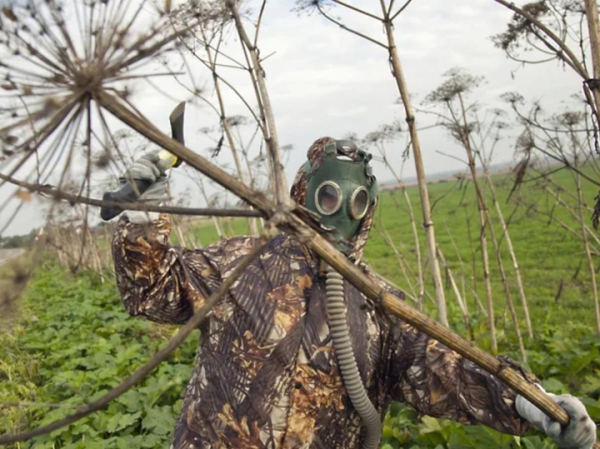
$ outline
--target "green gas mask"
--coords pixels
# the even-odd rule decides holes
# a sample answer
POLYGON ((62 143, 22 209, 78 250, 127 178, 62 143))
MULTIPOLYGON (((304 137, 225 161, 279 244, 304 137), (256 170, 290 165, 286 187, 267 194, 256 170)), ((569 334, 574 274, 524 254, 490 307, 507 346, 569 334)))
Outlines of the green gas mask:
POLYGON ((339 140, 324 146, 325 157, 318 169, 311 173, 311 162, 306 162, 305 167, 306 173, 310 174, 307 185, 306 200, 306 207, 320 216, 322 227, 330 232, 336 248, 345 253, 352 248, 350 241, 357 233, 363 219, 376 198, 378 190, 377 182, 369 165, 372 156, 361 150, 357 150, 355 145, 352 141, 339 140), (355 153, 352 159, 347 155, 351 152, 355 153), (358 154, 358 161, 353 160, 358 154))

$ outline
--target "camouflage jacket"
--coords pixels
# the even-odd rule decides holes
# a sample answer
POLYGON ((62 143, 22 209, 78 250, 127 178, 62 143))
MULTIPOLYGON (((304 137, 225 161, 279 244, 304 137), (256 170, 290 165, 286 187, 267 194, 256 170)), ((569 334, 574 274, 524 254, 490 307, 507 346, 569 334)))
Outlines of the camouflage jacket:
MULTIPOLYGON (((363 432, 360 418, 354 410, 343 385, 330 338, 326 312, 324 280, 320 274, 318 261, 304 245, 288 235, 279 235, 271 240, 251 265, 209 315, 201 328, 201 340, 194 371, 187 388, 182 409, 172 439, 172 448, 358 448, 363 432)), ((349 323, 360 372, 373 405, 383 414, 389 401, 407 402, 422 414, 452 419, 464 423, 482 423, 506 433, 522 434, 530 425, 518 416, 514 407, 515 393, 495 378, 438 342, 378 308, 372 308, 360 292, 346 282, 345 289, 349 323)), ((124 305, 130 314, 165 323, 185 323, 256 243, 255 237, 241 237, 224 240, 202 249, 191 250, 169 245, 170 222, 166 216, 147 226, 133 224, 122 218, 114 238, 113 249, 118 285, 124 305)))

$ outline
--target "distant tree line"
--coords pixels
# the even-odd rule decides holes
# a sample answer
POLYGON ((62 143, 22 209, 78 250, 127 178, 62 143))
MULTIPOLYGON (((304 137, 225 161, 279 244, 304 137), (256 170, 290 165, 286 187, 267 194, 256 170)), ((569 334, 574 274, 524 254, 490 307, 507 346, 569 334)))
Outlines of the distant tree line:
POLYGON ((33 240, 37 234, 38 230, 34 228, 29 234, 21 235, 17 235, 6 237, 0 237, 0 249, 6 249, 21 248, 29 245, 33 240))

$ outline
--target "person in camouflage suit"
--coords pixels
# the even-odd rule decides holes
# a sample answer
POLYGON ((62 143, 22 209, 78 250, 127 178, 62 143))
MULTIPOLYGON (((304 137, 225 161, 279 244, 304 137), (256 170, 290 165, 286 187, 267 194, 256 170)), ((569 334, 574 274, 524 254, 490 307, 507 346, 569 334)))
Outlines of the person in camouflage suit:
MULTIPOLYGON (((329 331, 324 278, 318 256, 294 236, 281 234, 271 238, 265 248, 205 319, 194 369, 172 439, 172 449, 215 448, 359 448, 365 432, 344 385, 329 331)), ((568 395, 555 398, 573 418, 565 430, 492 375, 425 334, 371 303, 353 286, 345 280, 345 299, 351 338, 362 382, 374 407, 382 417, 391 400, 409 404, 421 414, 450 419, 466 424, 482 423, 501 432, 521 435, 534 424, 556 439, 560 447, 589 448, 595 439, 595 427, 580 401, 568 395)), ((120 219, 112 246, 118 286, 125 309, 132 315, 163 323, 186 323, 259 241, 255 236, 228 238, 201 249, 188 249, 168 244, 171 228, 168 216, 129 212, 120 219)), ((318 171, 327 145, 339 145, 339 141, 327 137, 316 140, 308 152, 308 162, 298 172, 291 190, 292 198, 300 205, 306 205, 309 179, 318 171)), ((166 171, 151 157, 144 157, 123 177, 146 179, 155 183, 142 199, 159 203, 166 197, 166 171)), ((361 261, 378 199, 372 197, 346 253, 372 280, 382 283, 361 261)), ((351 146, 339 151, 345 159, 357 161, 361 152, 351 146)), ((385 285, 387 290, 403 299, 404 294, 385 285)))

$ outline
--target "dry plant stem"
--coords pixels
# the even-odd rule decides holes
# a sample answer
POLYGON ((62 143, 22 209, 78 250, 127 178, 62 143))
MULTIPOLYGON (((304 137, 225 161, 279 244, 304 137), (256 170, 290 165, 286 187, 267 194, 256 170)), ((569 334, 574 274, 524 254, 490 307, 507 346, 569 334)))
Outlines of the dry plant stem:
MULTIPOLYGON (((220 121, 229 147, 231 151, 239 178, 244 183, 245 179, 238 153, 231 131, 231 128, 226 113, 218 76, 216 70, 216 61, 213 57, 212 50, 207 40, 206 34, 201 28, 202 38, 213 77, 213 85, 214 85, 220 112, 220 121)), ((249 228, 252 235, 258 235, 256 220, 248 219, 249 228)))
POLYGON ((275 186, 275 192, 278 204, 282 206, 289 206, 291 202, 288 192, 286 179, 280 156, 280 147, 276 129, 273 111, 268 93, 264 76, 264 71, 259 58, 257 49, 248 36, 246 32, 234 0, 226 0, 227 6, 231 12, 234 19, 239 36, 249 52, 251 57, 254 75, 259 92, 260 99, 258 99, 265 117, 267 135, 264 136, 269 152, 273 172, 272 174, 275 186))
POLYGON ((397 84, 405 111, 412 145, 421 202, 429 262, 434 284, 436 302, 439 320, 443 325, 448 326, 448 322, 445 296, 439 264, 437 257, 436 244, 434 226, 431 213, 431 209, 420 145, 415 120, 414 113, 409 92, 400 61, 394 38, 392 24, 387 18, 384 22, 388 43, 388 51, 393 70, 393 74, 397 84))
POLYGON ((420 243, 418 236, 418 232, 412 204, 404 183, 393 168, 389 162, 383 144, 379 145, 376 145, 383 159, 384 163, 397 181, 407 206, 411 228, 415 245, 415 252, 417 267, 419 289, 418 298, 418 306, 420 311, 423 311, 424 303, 425 288, 422 265, 422 261, 420 243))
MULTIPOLYGON (((479 222, 479 237, 481 253, 483 273, 486 296, 487 310, 491 349, 494 354, 498 352, 495 324, 495 314, 493 304, 493 299, 490 276, 489 259, 486 228, 486 207, 485 199, 478 183, 476 166, 468 135, 464 136, 464 132, 461 132, 461 140, 467 154, 468 164, 473 184, 475 189, 477 201, 479 222)), ((461 129, 463 126, 455 115, 453 110, 448 100, 446 104, 449 112, 452 116, 452 121, 461 129)), ((463 118, 466 119, 463 107, 463 118)))
POLYGON ((0 444, 4 444, 27 440, 38 436, 43 435, 70 424, 94 412, 103 408, 109 403, 127 391, 141 381, 161 363, 177 348, 182 344, 185 340, 200 324, 213 307, 228 291, 237 279, 243 274, 246 269, 261 252, 267 241, 263 236, 260 244, 253 248, 251 252, 241 260, 239 264, 223 282, 217 291, 210 296, 203 307, 199 310, 195 314, 162 349, 157 352, 150 360, 108 393, 99 399, 81 408, 75 413, 53 423, 30 431, 15 435, 6 435, 0 436, 0 444))
POLYGON ((484 169, 484 173, 491 196, 493 204, 502 228, 502 234, 506 242, 511 259, 517 283, 519 293, 525 317, 527 330, 529 338, 533 338, 533 332, 529 312, 527 300, 524 289, 518 262, 514 250, 507 225, 501 208, 496 195, 494 186, 486 164, 481 156, 481 152, 478 152, 482 164, 484 169))
POLYGON ((122 203, 98 200, 78 195, 71 194, 46 186, 24 182, 0 173, 0 179, 13 184, 24 188, 30 191, 53 197, 58 200, 66 201, 72 204, 86 204, 98 207, 119 207, 125 210, 131 210, 161 213, 179 215, 223 217, 261 217, 260 212, 255 210, 235 209, 190 208, 163 206, 155 206, 142 203, 122 203))
MULTIPOLYGON (((462 96, 459 92, 458 96, 462 117, 462 125, 455 115, 449 103, 447 105, 454 121, 457 125, 462 126, 463 131, 461 135, 467 154, 469 166, 478 201, 480 216, 480 224, 481 228, 480 237, 482 248, 482 256, 484 260, 484 274, 486 282, 486 291, 490 288, 488 300, 491 300, 491 286, 489 276, 489 261, 487 260, 486 233, 486 224, 491 237, 506 299, 514 326, 522 361, 526 362, 527 359, 517 316, 511 296, 510 289, 504 268, 500 250, 491 218, 483 191, 480 187, 477 175, 477 171, 468 128, 466 110, 462 96)), ((490 321, 490 326, 495 325, 493 322, 493 302, 488 302, 488 312, 492 318, 490 321)))
POLYGON ((403 257, 398 250, 387 230, 387 229, 383 228, 381 232, 380 232, 386 243, 392 248, 404 277, 412 293, 412 296, 417 297, 413 283, 409 277, 405 268, 405 262, 403 257))
POLYGON ((482 207, 484 207, 478 199, 479 217, 480 230, 479 235, 485 288, 486 292, 486 299, 488 323, 490 334, 491 349, 494 354, 498 352, 495 324, 495 314, 493 304, 493 300, 490 277, 489 264, 489 258, 487 244, 487 238, 485 230, 486 224, 485 213, 482 207))
POLYGON ((530 14, 515 5, 515 4, 505 0, 493 0, 525 18, 546 34, 561 50, 563 53, 562 58, 573 67, 581 77, 585 79, 590 78, 584 66, 582 65, 577 57, 564 42, 564 41, 549 28, 530 14))
MULTIPOLYGON (((398 251, 389 233, 383 224, 381 224, 381 230, 377 224, 376 228, 379 233, 384 239, 387 244, 392 248, 394 252, 403 275, 411 291, 410 297, 419 307, 419 300, 413 283, 410 278, 416 278, 417 276, 402 254, 398 251)), ((436 303, 426 290, 422 299, 423 303, 427 299, 431 301, 432 305, 436 303)), ((406 289, 399 289, 404 291, 407 295, 406 289)))
POLYGON ((483 315, 487 318, 487 311, 485 307, 481 301, 477 292, 471 285, 470 287, 471 293, 472 293, 479 308, 479 309, 483 315))
POLYGON ((520 270, 512 242, 504 216, 496 196, 492 180, 486 168, 485 172, 492 197, 492 200, 500 222, 502 230, 502 234, 506 242, 513 266, 517 283, 518 290, 522 305, 529 339, 534 337, 529 311, 527 299, 525 293, 520 270))
POLYGON ((581 180, 580 176, 576 174, 576 185, 579 203, 579 222, 581 226, 583 242, 589 268, 590 274, 595 311, 596 330, 599 335, 600 333, 600 305, 598 295, 597 285, 593 258, 591 253, 587 230, 585 224, 585 218, 583 212, 584 199, 581 187, 581 180))
MULTIPOLYGON (((600 25, 598 13, 598 6, 596 0, 584 0, 586 13, 586 19, 588 26, 592 60, 593 64, 594 79, 600 79, 600 25)), ((598 88, 594 88, 593 91, 596 100, 598 100, 598 88)))
MULTIPOLYGON (((579 213, 574 210, 572 206, 565 202, 560 196, 559 192, 551 189, 546 185, 543 189, 547 192, 553 197, 555 198, 557 204, 562 206, 570 213, 573 218, 579 222, 580 218, 579 213)), ((582 235, 578 233, 571 228, 563 222, 557 218, 553 216, 552 218, 560 224, 564 228, 569 231, 583 241, 582 235)), ((584 227, 587 232, 588 237, 590 237, 594 239, 596 243, 600 244, 600 238, 590 229, 588 225, 584 221, 584 227)), ((577 208, 585 209, 585 205, 581 205, 577 208)), ((555 184, 558 187, 562 189, 561 185, 555 184)), ((580 212, 583 213, 583 210, 580 212)))
MULTIPOLYGON (((211 203, 205 189, 203 180, 201 175, 197 172, 194 172, 196 176, 192 178, 196 182, 205 201, 207 205, 210 205, 211 203)), ((213 224, 220 240, 223 238, 223 234, 222 227, 220 221, 217 217, 213 216, 212 218, 213 224)))
MULTIPOLYGON (((292 233, 305 242, 323 259, 368 297, 380 304, 393 314, 444 344, 499 378, 521 395, 529 400, 555 420, 565 425, 569 422, 569 415, 549 397, 525 380, 519 373, 496 358, 451 332, 447 327, 436 322, 422 313, 413 309, 403 301, 387 292, 353 264, 330 243, 310 228, 299 218, 294 215, 282 212, 283 217, 287 218, 287 222, 279 222, 278 227, 285 232, 292 233)), ((126 124, 157 144, 166 149, 190 165, 219 183, 258 209, 266 216, 272 216, 276 208, 274 204, 242 184, 236 179, 179 143, 159 131, 149 122, 131 114, 109 95, 100 91, 97 95, 103 106, 126 124)))
MULTIPOLYGON (((517 6, 513 3, 506 0, 492 0, 520 15, 536 26, 554 42, 562 51, 556 55, 560 58, 577 72, 585 82, 590 77, 586 69, 575 55, 560 37, 556 35, 553 31, 527 12, 517 6)), ((593 33, 594 34, 597 46, 598 40, 598 10, 593 0, 585 0, 586 6, 586 10, 589 4, 590 10, 586 14, 592 13, 594 24, 590 24, 588 18, 588 26, 590 29, 590 40, 593 33), (595 15, 592 11, 595 11, 595 15)), ((600 91, 597 89, 593 89, 592 94, 594 98, 594 104, 590 103, 598 121, 600 122, 600 91)), ((592 48, 592 53, 594 60, 594 74, 598 69, 598 63, 595 58, 600 55, 598 52, 598 47, 592 48)))
POLYGON ((415 253, 417 266, 418 282, 419 286, 418 303, 419 310, 423 312, 424 304, 425 286, 423 273, 421 251, 417 228, 411 201, 406 189, 405 183, 401 183, 401 190, 407 205, 413 238, 415 242, 415 253))
POLYGON ((451 284, 453 290, 457 298, 457 301, 466 326, 467 330, 471 329, 470 317, 468 311, 465 301, 463 299, 451 269, 446 262, 445 258, 438 245, 437 247, 438 255, 439 259, 447 274, 451 284))
POLYGON ((511 296, 510 288, 502 260, 501 253, 495 233, 489 212, 486 209, 486 217, 488 224, 496 258, 504 290, 506 300, 508 305, 518 342, 522 362, 527 362, 527 358, 521 333, 517 316, 511 296))
MULTIPOLYGON (((449 229, 446 221, 444 221, 444 225, 449 238, 453 246, 454 250, 459 262, 461 271, 461 276, 462 298, 464 298, 465 309, 466 308, 468 313, 468 303, 466 299, 466 290, 465 269, 465 265, 463 259, 460 254, 460 251, 453 236, 449 229)), ((474 296, 483 314, 486 315, 486 312, 482 305, 479 301, 477 295, 474 296)))
MULTIPOLYGON (((9 176, 14 175, 33 153, 37 151, 40 146, 49 138, 72 111, 77 104, 79 98, 74 96, 66 99, 64 105, 56 112, 51 120, 33 137, 27 140, 22 147, 24 148, 32 142, 36 143, 32 148, 28 150, 15 167, 12 167, 9 176)), ((0 183, 0 188, 3 184, 5 183, 0 183)))

